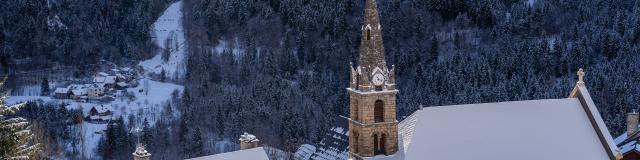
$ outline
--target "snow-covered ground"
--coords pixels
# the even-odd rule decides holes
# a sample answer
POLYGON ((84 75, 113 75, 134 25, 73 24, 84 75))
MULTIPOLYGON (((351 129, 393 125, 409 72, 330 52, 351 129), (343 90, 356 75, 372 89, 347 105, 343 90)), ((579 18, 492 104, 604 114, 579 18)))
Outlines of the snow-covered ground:
MULTIPOLYGON (((135 124, 127 124, 140 127, 144 119, 147 118, 151 126, 159 119, 165 104, 169 103, 172 97, 173 91, 178 91, 180 97, 185 87, 179 85, 154 81, 146 79, 141 79, 138 86, 134 88, 129 88, 125 90, 133 94, 136 98, 132 100, 122 97, 117 97, 115 100, 108 103, 89 103, 81 102, 65 99, 56 99, 45 96, 11 96, 4 102, 7 104, 17 104, 22 102, 35 101, 41 101, 47 103, 53 103, 58 104, 65 103, 69 109, 81 108, 85 116, 89 114, 90 109, 93 107, 102 105, 110 108, 113 113, 112 117, 123 117, 126 123, 128 123, 128 116, 132 114, 134 115, 136 119, 135 124)), ((99 141, 102 136, 101 132, 105 130, 107 125, 105 124, 95 124, 87 122, 84 122, 81 129, 83 137, 84 155, 88 158, 93 159, 99 141)))
POLYGON ((168 8, 165 11, 153 25, 152 34, 155 36, 154 41, 161 49, 154 57, 148 60, 140 62, 139 65, 143 67, 145 71, 145 74, 150 73, 160 74, 164 70, 167 77, 173 79, 183 77, 186 69, 185 60, 186 41, 185 41, 182 23, 182 17, 183 15, 181 10, 183 2, 179 1, 174 3, 168 8), (169 49, 171 53, 167 63, 162 58, 162 53, 164 49, 169 49), (169 41, 168 45, 165 44, 169 41))

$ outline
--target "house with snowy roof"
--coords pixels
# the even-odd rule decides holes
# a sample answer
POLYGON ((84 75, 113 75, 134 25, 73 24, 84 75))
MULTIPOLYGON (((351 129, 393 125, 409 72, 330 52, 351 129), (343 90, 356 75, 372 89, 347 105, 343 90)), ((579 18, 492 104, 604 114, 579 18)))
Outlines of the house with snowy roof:
POLYGON ((100 72, 99 71, 98 76, 104 77, 109 76, 109 74, 104 72, 100 72))
POLYGON ((340 116, 336 120, 336 122, 329 132, 325 133, 322 137, 321 141, 316 144, 304 144, 300 146, 298 150, 294 154, 294 159, 309 160, 307 159, 320 160, 327 160, 348 159, 349 151, 349 137, 348 126, 349 122, 347 117, 340 116))
POLYGON ((614 139, 615 144, 616 144, 620 151, 623 155, 623 160, 636 160, 640 159, 640 144, 637 143, 640 139, 640 129, 639 125, 640 115, 635 109, 633 112, 627 113, 626 118, 626 123, 627 127, 625 132, 614 139))
POLYGON ((99 84, 100 83, 104 84, 106 88, 111 88, 115 87, 117 80, 117 76, 106 76, 104 77, 100 76, 96 76, 98 77, 94 77, 93 83, 99 84))
POLYGON ((85 121, 91 122, 94 123, 108 123, 112 118, 112 111, 108 108, 103 105, 99 105, 101 106, 93 106, 90 110, 87 116, 85 116, 85 121))
POLYGON ((90 109, 89 114, 89 115, 94 116, 104 116, 111 115, 112 113, 108 108, 103 105, 99 105, 101 106, 94 106, 90 109))
POLYGON ((71 91, 69 87, 59 87, 61 88, 56 88, 54 92, 54 97, 57 98, 62 99, 66 99, 70 98, 71 94, 72 94, 71 91))
POLYGON ((258 146, 259 140, 255 135, 249 134, 245 132, 245 133, 240 136, 239 140, 240 146, 240 150, 237 151, 218 154, 200 157, 196 157, 187 160, 269 160, 269 156, 267 154, 266 148, 258 146))
POLYGON ((101 96, 107 91, 106 85, 103 83, 93 83, 95 84, 90 84, 90 85, 87 89, 86 87, 87 95, 92 98, 93 98, 101 96))

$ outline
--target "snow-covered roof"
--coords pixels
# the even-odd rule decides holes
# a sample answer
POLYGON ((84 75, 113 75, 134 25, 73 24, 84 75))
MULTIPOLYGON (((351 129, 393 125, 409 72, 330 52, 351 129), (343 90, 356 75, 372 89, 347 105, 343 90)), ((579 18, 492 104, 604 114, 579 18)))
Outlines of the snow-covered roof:
POLYGON ((399 125, 400 136, 410 136, 403 138, 405 160, 432 159, 464 160, 473 159, 499 160, 516 159, 524 160, 555 159, 568 159, 595 160, 612 159, 598 132, 599 127, 592 125, 590 113, 586 112, 580 98, 568 98, 564 99, 554 99, 510 102, 477 104, 432 107, 428 107, 417 111, 399 125))
POLYGON ((97 74, 103 77, 109 76, 110 75, 104 72, 100 72, 97 74))
POLYGON ((348 157, 349 146, 348 141, 349 140, 348 133, 348 121, 346 117, 339 116, 336 120, 335 126, 330 129, 330 132, 325 133, 322 138, 320 142, 316 144, 309 144, 301 145, 294 155, 296 158, 294 159, 303 159, 324 160, 347 159, 348 157))
POLYGON ((193 158, 189 159, 190 160, 269 160, 269 158, 266 153, 266 151, 262 148, 264 147, 258 147, 256 148, 248 149, 218 154, 206 156, 193 158))
POLYGON ((622 153, 626 155, 627 153, 631 153, 631 151, 639 152, 640 154, 640 144, 638 144, 638 141, 640 137, 640 131, 636 131, 635 133, 630 136, 628 136, 627 132, 625 132, 614 139, 615 144, 616 144, 622 153))
POLYGON ((85 89, 76 89, 72 90, 73 95, 79 96, 87 94, 85 89))
POLYGON ((106 77, 105 78, 104 83, 109 84, 114 84, 116 81, 116 76, 108 76, 106 77))
POLYGON ((259 141, 256 137, 255 135, 249 134, 246 132, 244 132, 244 134, 240 136, 239 141, 244 142, 257 142, 259 141))
POLYGON ((54 92, 54 93, 58 93, 63 94, 69 93, 69 88, 56 88, 54 92))
POLYGON ((96 83, 104 83, 106 79, 106 77, 102 77, 98 76, 96 78, 95 76, 93 82, 96 83))
POLYGON ((119 82, 116 84, 120 87, 126 87, 129 85, 127 83, 123 82, 119 82))
POLYGON ((94 108, 96 108, 96 111, 98 111, 98 113, 102 113, 110 111, 109 110, 109 109, 103 105, 99 106, 94 108))
POLYGON ((414 134, 415 127, 417 120, 417 112, 416 112, 411 115, 402 121, 398 124, 398 132, 399 138, 400 140, 398 145, 403 145, 398 147, 406 148, 408 147, 413 137, 413 132, 414 134))
POLYGON ((132 153, 133 156, 138 157, 150 157, 151 155, 145 148, 145 146, 143 145, 138 144, 136 149, 134 153, 132 153))
POLYGON ((103 87, 107 84, 103 83, 94 83, 94 87, 97 88, 105 88, 103 87))

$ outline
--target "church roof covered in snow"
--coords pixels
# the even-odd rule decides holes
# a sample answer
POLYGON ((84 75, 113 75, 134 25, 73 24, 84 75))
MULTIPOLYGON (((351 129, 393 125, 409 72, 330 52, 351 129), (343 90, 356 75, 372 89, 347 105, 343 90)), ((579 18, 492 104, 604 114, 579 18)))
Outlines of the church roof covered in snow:
POLYGON ((329 132, 326 132, 322 139, 319 143, 313 145, 307 144, 301 145, 297 152, 295 154, 295 159, 299 159, 326 160, 347 159, 349 150, 348 146, 349 146, 348 142, 349 138, 348 131, 348 120, 344 117, 340 116, 340 117, 336 119, 335 126, 331 128, 329 132))
POLYGON ((264 147, 258 147, 256 148, 248 149, 218 154, 206 156, 193 158, 188 160, 269 160, 269 158, 266 152, 263 148, 264 147))
POLYGON ((428 160, 432 159, 463 160, 473 159, 490 160, 497 160, 518 159, 522 160, 557 159, 570 159, 593 160, 616 159, 621 156, 588 93, 585 86, 578 84, 569 98, 477 104, 429 107, 418 110, 399 124, 400 154, 407 160, 428 160))
POLYGON ((637 140, 640 140, 640 131, 634 131, 629 137, 628 132, 625 132, 614 139, 615 144, 619 147, 620 152, 621 152, 626 158, 627 154, 633 153, 640 154, 640 145, 637 140))

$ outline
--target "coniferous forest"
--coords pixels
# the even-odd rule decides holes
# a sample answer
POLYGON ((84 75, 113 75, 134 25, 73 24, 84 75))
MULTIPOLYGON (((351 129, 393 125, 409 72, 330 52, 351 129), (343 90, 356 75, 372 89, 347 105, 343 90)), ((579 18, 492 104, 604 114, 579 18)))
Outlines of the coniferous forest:
MULTIPOLYGON (((576 71, 582 67, 587 71, 586 83, 601 113, 613 135, 620 135, 624 129, 624 114, 638 107, 640 88, 639 54, 640 30, 640 2, 625 0, 553 1, 543 0, 498 0, 476 1, 454 0, 379 0, 387 65, 395 64, 399 89, 398 102, 398 117, 408 116, 422 105, 430 106, 556 98, 566 98, 577 80, 576 71)), ((186 117, 181 120, 192 122, 196 119, 207 119, 194 123, 222 137, 239 135, 244 131, 250 131, 265 138, 270 145, 288 147, 292 144, 313 143, 339 115, 348 115, 348 98, 346 90, 349 78, 349 63, 357 60, 361 31, 363 0, 295 0, 247 1, 215 0, 211 1, 190 1, 185 4, 186 23, 190 45, 190 56, 186 83, 187 93, 183 99, 186 117), (236 41, 245 52, 236 55, 228 50, 220 54, 212 54, 206 49, 216 45, 221 40, 236 41)), ((298 148, 284 149, 292 152, 298 148)))
MULTIPOLYGON (((640 1, 628 0, 378 0, 387 65, 395 65, 398 90, 398 119, 408 116, 420 107, 523 100, 567 98, 577 80, 576 71, 582 67, 586 73, 586 84, 612 135, 620 135, 625 129, 625 114, 640 107, 640 1)), ((340 116, 348 116, 348 98, 349 64, 357 61, 360 42, 364 0, 184 0, 182 6, 185 35, 188 46, 185 79, 176 81, 184 85, 184 93, 167 106, 166 114, 179 113, 177 118, 164 119, 151 126, 147 124, 141 138, 155 158, 170 159, 196 157, 228 151, 221 142, 234 141, 244 132, 254 133, 263 144, 294 153, 302 143, 317 143, 340 116)), ((171 1, 165 0, 143 1, 83 1, 51 0, 54 4, 37 1, 8 0, 0 3, 5 9, 0 11, 0 57, 4 68, 16 68, 12 60, 30 57, 41 59, 30 68, 19 68, 24 70, 61 65, 76 67, 106 59, 118 63, 128 63, 151 57, 156 49, 150 42, 149 26, 171 1), (49 15, 58 15, 64 26, 46 25, 49 15)), ((134 143, 134 135, 122 127, 126 120, 118 119, 119 125, 110 125, 101 149, 103 157, 130 158, 134 143)), ((68 111, 63 114, 72 114, 78 111, 68 111)), ((56 133, 67 130, 52 130, 56 133)))

